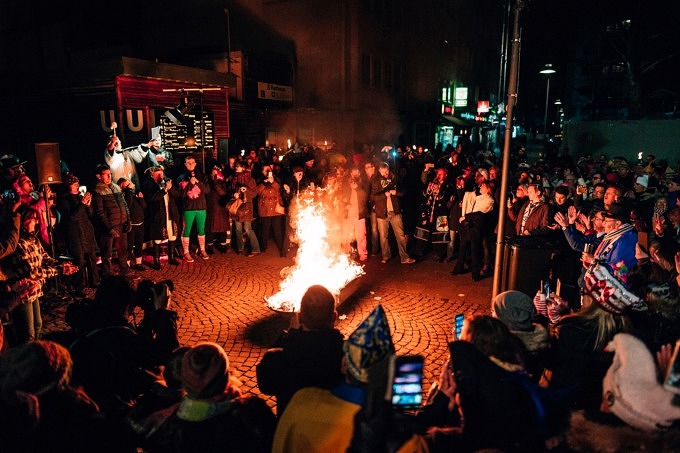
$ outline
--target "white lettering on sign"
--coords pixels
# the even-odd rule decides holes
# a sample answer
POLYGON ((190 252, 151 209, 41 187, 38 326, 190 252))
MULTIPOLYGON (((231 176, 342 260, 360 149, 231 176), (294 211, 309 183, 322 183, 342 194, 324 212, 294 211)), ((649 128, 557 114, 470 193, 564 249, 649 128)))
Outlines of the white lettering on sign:
POLYGON ((292 87, 268 83, 258 82, 258 98, 260 99, 280 101, 289 102, 293 102, 293 91, 292 87))
MULTIPOLYGON (((144 110, 140 109, 125 109, 125 127, 132 132, 139 132, 144 130, 144 110)), ((100 110, 100 124, 103 130, 108 133, 112 132, 110 126, 112 122, 116 121, 115 110, 100 110)))

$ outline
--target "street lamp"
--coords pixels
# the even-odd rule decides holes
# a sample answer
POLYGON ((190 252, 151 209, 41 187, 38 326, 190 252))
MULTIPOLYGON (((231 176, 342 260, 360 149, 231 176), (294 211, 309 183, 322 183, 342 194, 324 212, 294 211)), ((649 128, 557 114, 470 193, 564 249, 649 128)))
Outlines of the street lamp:
POLYGON ((545 64, 544 68, 540 72, 540 74, 545 74, 547 79, 546 96, 545 106, 544 123, 544 137, 547 137, 548 129, 548 124, 547 120, 548 116, 549 92, 550 88, 550 75, 556 73, 556 71, 551 64, 545 64))

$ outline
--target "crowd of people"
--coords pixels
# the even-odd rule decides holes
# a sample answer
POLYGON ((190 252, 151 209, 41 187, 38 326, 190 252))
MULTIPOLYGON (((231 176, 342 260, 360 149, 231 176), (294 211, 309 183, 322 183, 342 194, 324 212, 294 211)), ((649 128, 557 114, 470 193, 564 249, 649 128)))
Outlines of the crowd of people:
POLYGON ((678 290, 680 267, 680 173, 666 161, 630 162, 621 157, 572 159, 551 154, 530 164, 522 147, 512 152, 508 200, 500 200, 501 177, 496 155, 466 144, 429 151, 421 147, 345 153, 303 147, 280 157, 267 148, 253 149, 222 164, 210 159, 202 169, 191 154, 180 160, 162 148, 157 129, 148 143, 124 149, 115 134, 104 149, 103 162, 93 170, 97 183, 89 190, 62 164, 62 185, 34 187, 21 159, 10 154, 0 158, 2 191, 0 228, 1 314, 12 332, 0 333, 0 425, 8 429, 8 446, 19 451, 65 450, 158 451, 476 451, 490 448, 505 451, 613 451, 650 448, 678 449, 680 440, 675 422, 680 416, 673 392, 661 384, 670 367, 673 345, 680 337, 678 290), (385 264, 396 254, 405 266, 431 256, 440 263, 455 262, 451 274, 470 273, 475 282, 493 273, 499 209, 507 214, 504 237, 524 247, 548 247, 552 251, 548 270, 535 292, 504 291, 495 298, 488 315, 467 319, 461 336, 450 343, 450 357, 423 405, 413 413, 394 410, 385 399, 386 372, 395 349, 383 307, 379 305, 347 339, 335 327, 335 299, 324 287, 310 286, 290 327, 256 367, 260 393, 276 398, 275 411, 260 397, 242 394, 224 350, 215 342, 179 346, 176 312, 171 309, 173 282, 131 279, 144 266, 160 271, 165 253, 169 266, 201 260, 232 250, 249 258, 265 252, 272 238, 281 257, 287 256, 296 240, 293 217, 297 199, 311 195, 320 198, 335 220, 339 246, 360 263, 373 256, 385 264), (71 330, 41 339, 40 303, 47 285, 56 278, 79 295, 65 315, 71 330), (95 292, 90 300, 82 291, 89 287, 95 292))

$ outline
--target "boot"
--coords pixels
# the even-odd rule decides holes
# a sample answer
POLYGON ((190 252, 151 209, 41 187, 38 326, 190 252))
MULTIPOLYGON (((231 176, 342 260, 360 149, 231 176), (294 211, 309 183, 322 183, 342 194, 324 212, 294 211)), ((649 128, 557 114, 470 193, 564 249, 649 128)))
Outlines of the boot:
POLYGON ((205 250, 208 255, 213 255, 214 253, 213 243, 209 243, 205 245, 205 250))
POLYGON ((158 244, 154 243, 153 248, 153 263, 151 267, 155 270, 159 270, 161 269, 160 260, 160 244, 158 244))
POLYGON ((225 254, 227 251, 227 246, 228 245, 219 243, 214 247, 216 247, 218 251, 222 254, 225 254))
POLYGON ((169 243, 167 248, 168 260, 169 264, 175 266, 179 265, 180 263, 176 258, 175 250, 174 246, 175 247, 174 243, 169 243))
POLYGON ((198 237, 199 249, 198 256, 204 260, 205 260, 209 259, 209 255, 206 252, 206 240, 205 235, 199 235, 198 237))

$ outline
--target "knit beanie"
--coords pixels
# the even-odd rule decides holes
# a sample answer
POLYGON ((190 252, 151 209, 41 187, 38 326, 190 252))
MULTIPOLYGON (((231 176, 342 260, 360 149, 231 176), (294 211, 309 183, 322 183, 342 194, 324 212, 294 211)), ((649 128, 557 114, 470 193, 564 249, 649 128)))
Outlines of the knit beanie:
POLYGON ((38 395, 56 387, 63 387, 69 384, 71 378, 73 363, 70 353, 64 346, 52 341, 36 341, 15 347, 8 350, 0 362, 0 378, 1 394, 6 395, 16 392, 17 390, 38 395))
POLYGON ((510 330, 523 331, 527 331, 531 329, 532 325, 532 319, 534 312, 534 307, 532 299, 527 295, 519 291, 513 290, 500 293, 496 296, 493 301, 492 311, 500 321, 507 325, 510 330))
POLYGON ((184 354, 182 360, 181 373, 183 385, 189 397, 196 399, 203 399, 212 397, 221 393, 225 390, 229 375, 229 361, 226 353, 220 345, 210 342, 203 342, 197 344, 184 354))

